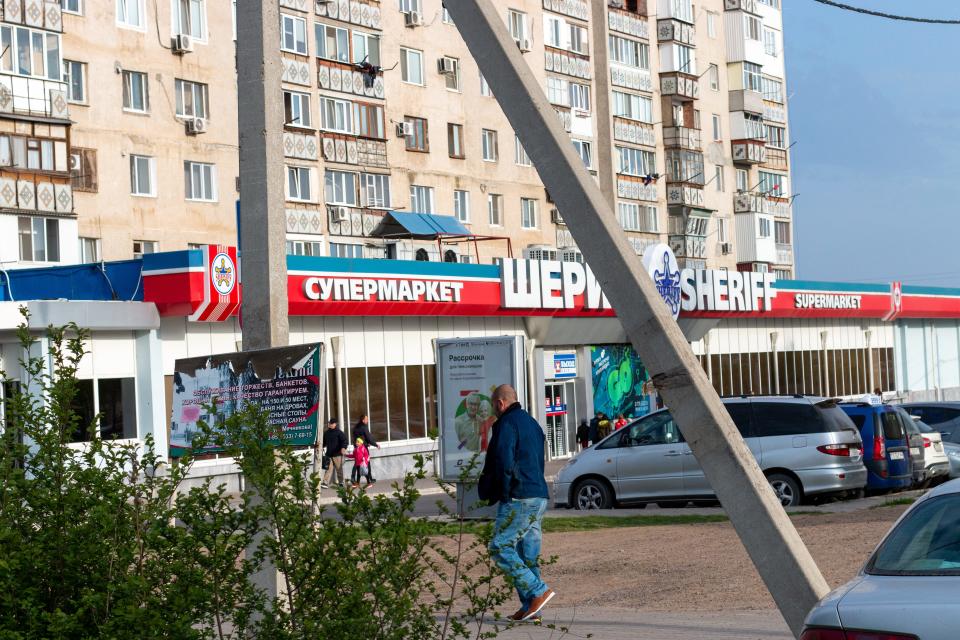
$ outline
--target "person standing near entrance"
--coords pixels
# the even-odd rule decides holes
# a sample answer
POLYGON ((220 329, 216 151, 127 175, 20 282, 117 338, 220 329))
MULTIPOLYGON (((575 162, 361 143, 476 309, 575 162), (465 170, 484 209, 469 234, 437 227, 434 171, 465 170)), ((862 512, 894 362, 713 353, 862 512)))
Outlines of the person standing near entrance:
POLYGON ((599 424, 602 416, 602 412, 598 410, 595 415, 591 420, 589 424, 589 441, 591 445, 599 441, 599 424))
POLYGON ((331 418, 323 435, 322 443, 324 450, 323 455, 329 462, 323 478, 322 487, 327 489, 332 483, 335 474, 338 485, 343 486, 344 482, 343 465, 343 455, 348 445, 348 440, 343 431, 338 428, 337 418, 331 418))
POLYGON ((586 418, 582 418, 576 432, 576 438, 579 444, 581 451, 589 447, 589 438, 590 428, 588 425, 586 418))
MULTIPOLYGON (((380 446, 373 438, 369 428, 369 415, 363 414, 360 419, 354 427, 353 432, 353 437, 363 439, 366 450, 369 452, 370 447, 380 448, 380 446)), ((365 475, 368 487, 374 484, 375 480, 372 475, 372 464, 368 461, 365 475)))
POLYGON ((544 476, 545 440, 543 429, 520 405, 515 389, 509 385, 500 385, 494 392, 491 403, 498 418, 492 427, 492 433, 478 487, 479 498, 498 504, 493 536, 488 547, 492 558, 501 569, 513 579, 521 604, 520 609, 509 618, 515 621, 533 620, 556 593, 541 580, 539 559, 542 536, 542 519, 547 507, 549 493, 544 476))

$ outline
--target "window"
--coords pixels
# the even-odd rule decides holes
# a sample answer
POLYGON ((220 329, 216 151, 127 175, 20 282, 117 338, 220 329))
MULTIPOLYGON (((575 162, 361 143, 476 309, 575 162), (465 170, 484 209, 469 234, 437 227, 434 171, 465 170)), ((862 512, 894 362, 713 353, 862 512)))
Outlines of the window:
POLYGON ((311 256, 322 256, 322 243, 318 241, 286 240, 286 255, 311 256))
POLYGON ((776 149, 786 149, 786 131, 784 127, 771 125, 766 125, 766 132, 767 146, 776 149))
POLYGON ((368 208, 391 208, 390 175, 364 173, 360 174, 361 196, 361 205, 368 208))
POLYGON ((325 202, 329 204, 353 206, 357 206, 357 188, 356 184, 357 174, 351 172, 337 171, 328 169, 325 173, 325 202))
POLYGON ((86 149, 72 146, 69 167, 70 168, 72 189, 76 191, 89 192, 96 192, 98 189, 97 178, 97 157, 95 149, 86 149))
POLYGON ((81 15, 83 14, 83 7, 82 0, 61 0, 61 4, 62 10, 66 13, 81 15))
POLYGON ((753 426, 755 435, 759 437, 787 436, 823 432, 826 428, 823 420, 813 405, 796 403, 785 403, 753 402, 753 426))
POLYGON ((759 171, 759 184, 757 188, 763 193, 775 197, 788 197, 789 189, 788 177, 785 175, 762 171, 759 171))
POLYGON ((481 72, 480 77, 480 95, 488 97, 492 97, 493 95, 488 83, 484 77, 481 72))
POLYGON ((354 133, 354 128, 352 119, 353 115, 353 104, 348 101, 320 96, 321 123, 321 128, 328 131, 350 134, 354 133))
POLYGON ((714 39, 717 37, 717 33, 716 24, 718 15, 715 12, 709 11, 706 12, 707 22, 707 32, 709 38, 714 39))
POLYGON ((146 156, 136 155, 130 155, 130 162, 131 190, 131 195, 152 197, 156 196, 155 185, 156 179, 155 158, 146 156))
POLYGON ((678 44, 671 45, 673 53, 673 62, 675 70, 685 73, 697 75, 697 70, 694 49, 689 46, 678 44))
POLYGON ((609 49, 611 61, 637 68, 649 70, 649 46, 645 44, 619 36, 613 35, 609 35, 609 49))
POLYGON ((59 220, 31 217, 18 217, 18 224, 20 247, 20 260, 34 262, 56 262, 60 261, 59 248, 59 220))
POLYGON ((470 219, 469 192, 464 190, 454 190, 454 214, 457 220, 463 223, 469 223, 470 219))
POLYGON ((133 240, 133 254, 134 258, 141 258, 146 254, 152 254, 158 252, 158 245, 157 241, 143 240, 133 240))
POLYGON ((146 74, 141 72, 129 71, 124 70, 122 74, 123 86, 123 106, 124 110, 146 113, 149 109, 148 79, 146 74))
POLYGON ((780 9, 780 0, 757 0, 762 4, 769 6, 776 9, 780 9))
POLYGON ((775 57, 779 57, 778 36, 778 31, 765 27, 763 29, 763 36, 764 50, 766 54, 775 57))
POLYGON ((515 133, 515 164, 522 166, 531 166, 531 161, 524 148, 518 136, 515 133))
POLYGON ((284 14, 281 14, 281 49, 296 54, 307 55, 308 51, 306 37, 306 21, 302 18, 284 14))
POLYGON ((781 80, 767 77, 763 77, 761 81, 763 99, 773 102, 782 103, 784 102, 783 95, 783 84, 781 80))
POLYGON ((615 90, 613 93, 613 115, 616 116, 648 123, 653 123, 652 112, 652 99, 640 95, 630 94, 615 90))
POLYGON ((458 59, 450 57, 444 57, 440 60, 451 70, 443 73, 445 80, 445 85, 448 90, 456 91, 460 92, 460 65, 458 59))
POLYGON ((584 164, 587 169, 592 169, 592 146, 591 142, 582 140, 573 139, 572 141, 573 145, 584 164))
POLYGON ((791 244, 790 222, 781 221, 775 221, 775 242, 778 244, 791 244))
POLYGON ((725 218, 721 218, 717 217, 717 230, 718 242, 723 243, 728 243, 728 220, 725 218))
POLYGON ((564 22, 561 18, 548 15, 544 15, 543 21, 544 27, 544 41, 546 45, 557 48, 563 48, 563 39, 562 35, 564 22))
POLYGON ((508 24, 510 34, 515 41, 520 42, 528 38, 527 19, 527 14, 513 10, 508 10, 508 24))
POLYGON ((703 155, 697 152, 671 149, 667 151, 666 158, 667 169, 671 174, 671 179, 678 182, 689 182, 694 184, 703 185, 705 181, 704 174, 703 155))
POLYGON ((380 66, 380 37, 372 34, 355 31, 353 33, 353 59, 354 63, 359 64, 366 62, 376 66, 380 66))
POLYGON ((447 127, 448 137, 448 157, 461 159, 465 157, 463 146, 463 125, 452 123, 448 123, 447 127))
POLYGON ((207 96, 207 84, 175 79, 176 105, 176 114, 179 117, 194 118, 207 118, 209 114, 207 96))
POLYGON ((756 115, 757 114, 743 113, 744 122, 745 138, 755 140, 761 140, 766 138, 765 125, 762 116, 756 115))
POLYGON ((617 146, 616 150, 619 158, 618 173, 635 176, 645 176, 656 172, 655 156, 654 152, 626 147, 621 147, 617 146))
POLYGON ((503 208, 503 196, 500 194, 488 194, 488 223, 492 226, 502 226, 503 222, 502 214, 503 208))
POLYGON ((423 55, 421 51, 401 47, 400 51, 401 81, 411 84, 420 85, 424 85, 423 70, 423 55))
POLYGON ((312 123, 309 94, 283 90, 285 121, 285 125, 299 127, 310 127, 312 123))
POLYGON ((724 171, 723 166, 719 165, 715 165, 715 175, 714 179, 716 187, 716 191, 721 192, 725 191, 724 175, 724 171))
POLYGON ((184 164, 185 188, 186 200, 213 202, 217 201, 216 174, 216 168, 214 164, 186 161, 184 164))
POLYGON ((744 13, 744 37, 749 40, 759 41, 761 40, 762 22, 759 17, 744 13))
POLYGON ((713 141, 722 141, 721 122, 721 117, 717 114, 712 114, 712 123, 713 141))
POLYGON ((425 186, 415 185, 410 185, 410 207, 411 211, 421 213, 434 213, 434 188, 425 186))
POLYGON ((753 63, 745 62, 743 64, 743 79, 744 89, 758 92, 762 91, 762 74, 761 76, 762 66, 753 63))
POLYGON ((189 35, 194 38, 203 41, 207 40, 206 19, 206 0, 173 0, 172 15, 175 33, 189 35))
POLYGON ((328 25, 321 23, 315 23, 316 55, 321 58, 346 63, 350 61, 350 44, 349 33, 347 29, 328 25))
POLYGON ((408 126, 409 130, 409 134, 405 136, 406 146, 406 150, 425 152, 429 151, 427 120, 422 118, 405 116, 404 121, 408 126))
POLYGON ((498 151, 498 138, 496 130, 482 129, 482 154, 483 160, 494 162, 498 161, 499 154, 498 151))
POLYGON ((586 28, 572 24, 569 27, 570 40, 569 45, 569 50, 580 54, 587 55, 588 53, 588 37, 586 28))
POLYGON ((546 82, 548 100, 553 104, 564 106, 569 106, 570 95, 569 82, 565 79, 554 77, 547 77, 546 82))
POLYGON ((67 98, 70 103, 86 103, 86 63, 68 60, 63 60, 63 79, 67 86, 67 98))
POLYGON ((399 10, 404 13, 418 12, 422 14, 421 0, 398 0, 399 4, 399 10))
POLYGON ((708 70, 708 74, 709 82, 711 90, 719 91, 719 70, 717 64, 710 64, 708 70))
POLYGON ((537 207, 537 199, 521 198, 521 224, 522 228, 529 229, 537 228, 537 207))
POLYGON ((655 206, 643 205, 619 202, 617 210, 619 223, 624 230, 629 231, 652 233, 657 233, 659 230, 657 210, 655 206))
POLYGON ((769 238, 771 234, 771 222, 769 219, 760 217, 762 218, 758 218, 758 238, 769 238))
POLYGON ((81 264, 100 262, 100 238, 79 237, 79 256, 81 264))
POLYGON ((118 25, 125 27, 140 29, 145 29, 144 16, 144 5, 143 0, 116 0, 116 20, 118 25))
POLYGON ((384 111, 382 106, 365 103, 354 103, 354 119, 358 135, 371 138, 381 139, 385 139, 384 111))
POLYGON ((576 83, 570 83, 570 104, 571 108, 589 112, 591 110, 590 89, 589 85, 585 85, 576 83))
POLYGON ((312 170, 310 167, 286 166, 287 180, 287 199, 293 201, 301 201, 308 202, 313 200, 312 187, 312 170))
POLYGON ((331 242, 329 246, 329 255, 332 257, 347 258, 356 259, 363 258, 363 246, 359 244, 355 244, 337 243, 331 242))
POLYGON ((747 192, 749 189, 749 175, 748 170, 742 169, 736 169, 736 186, 738 191, 743 192, 747 192))
POLYGON ((59 81, 63 80, 63 70, 60 55, 60 38, 59 34, 36 31, 23 27, 14 27, 3 24, 0 28, 0 70, 20 75, 59 81))

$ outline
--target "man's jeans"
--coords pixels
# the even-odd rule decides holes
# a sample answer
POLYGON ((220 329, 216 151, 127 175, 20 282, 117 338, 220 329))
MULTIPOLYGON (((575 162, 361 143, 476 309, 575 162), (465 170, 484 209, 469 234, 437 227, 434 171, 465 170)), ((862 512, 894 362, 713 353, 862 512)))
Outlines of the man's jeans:
POLYGON ((533 599, 546 591, 548 586, 540 579, 539 558, 542 535, 541 522, 547 507, 547 498, 514 499, 508 503, 499 503, 493 536, 489 548, 492 557, 498 566, 512 578, 520 599, 523 609, 527 609, 533 599))

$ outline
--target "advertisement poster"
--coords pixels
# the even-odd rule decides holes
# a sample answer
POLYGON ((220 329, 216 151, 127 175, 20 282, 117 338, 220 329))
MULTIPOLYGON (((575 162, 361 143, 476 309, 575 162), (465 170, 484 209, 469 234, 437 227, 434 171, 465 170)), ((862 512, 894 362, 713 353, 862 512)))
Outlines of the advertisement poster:
MULTIPOLYGON (((276 430, 272 443, 295 446, 312 445, 316 440, 321 407, 323 376, 322 344, 303 345, 191 358, 176 361, 173 382, 173 401, 170 440, 170 456, 179 457, 192 450, 192 442, 199 432, 198 421, 203 421, 214 427, 249 403, 254 403, 269 412, 270 425, 276 430), (217 411, 211 415, 208 408, 216 405, 217 411)), ((209 445, 201 453, 214 453, 221 450, 209 445)))
POLYGON ((611 419, 622 413, 628 419, 643 416, 651 411, 649 375, 641 360, 630 345, 607 345, 591 347, 591 365, 594 399, 594 410, 603 412, 611 419))
POLYGON ((482 466, 482 456, 489 442, 492 426, 496 419, 491 397, 496 387, 502 384, 511 384, 517 389, 520 399, 524 398, 522 355, 522 338, 511 337, 437 340, 437 371, 440 396, 440 436, 441 478, 454 482, 475 455, 480 454, 474 475, 478 475, 482 466))

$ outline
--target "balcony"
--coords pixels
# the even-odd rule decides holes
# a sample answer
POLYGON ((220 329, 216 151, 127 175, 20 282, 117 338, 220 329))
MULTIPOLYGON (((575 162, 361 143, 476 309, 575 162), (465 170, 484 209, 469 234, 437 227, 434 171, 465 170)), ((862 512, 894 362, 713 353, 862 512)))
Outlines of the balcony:
POLYGON ((551 11, 569 16, 580 20, 587 21, 590 19, 590 8, 588 3, 584 0, 543 0, 543 7, 551 11))
POLYGON ((734 163, 751 164, 759 164, 765 162, 766 156, 765 142, 761 140, 749 139, 747 140, 736 140, 732 141, 732 154, 734 163))
POLYGON ((758 13, 757 6, 757 0, 725 0, 725 10, 732 11, 740 10, 755 14, 758 13))
MULTIPOLYGON (((623 8, 624 2, 610 2, 610 9, 608 13, 608 26, 610 30, 645 39, 649 39, 647 16, 646 0, 636 0, 636 14, 623 8)), ((558 0, 545 0, 545 4, 549 2, 558 2, 558 0)))
POLYGON ((701 130, 684 127, 668 127, 664 129, 664 146, 671 148, 679 148, 697 151, 701 151, 701 130))
MULTIPOLYGON (((318 86, 322 89, 337 91, 367 98, 385 99, 385 86, 383 76, 378 74, 366 74, 360 71, 355 65, 330 61, 322 59, 317 59, 317 76, 318 86)), ((300 79, 302 74, 306 73, 309 78, 309 64, 284 58, 284 81, 301 84, 300 79)))
POLYGON ((699 99, 700 95, 699 82, 696 76, 689 75, 678 72, 665 73, 660 74, 661 94, 665 96, 681 99, 699 99))
POLYGON ((673 19, 662 19, 657 21, 657 34, 658 42, 676 42, 691 46, 695 46, 695 29, 693 25, 673 19))
POLYGON ((678 205, 702 208, 704 207, 704 196, 702 186, 689 183, 668 183, 667 188, 667 201, 668 205, 678 205))
POLYGON ((776 248, 777 257, 776 264, 781 265, 793 265, 794 261, 793 252, 793 248, 791 244, 777 243, 776 248))
POLYGON ((781 218, 790 216, 790 210, 789 199, 785 198, 769 197, 756 193, 737 193, 734 197, 734 213, 753 213, 774 215, 781 218))
POLYGON ((653 92, 653 83, 650 71, 642 69, 638 69, 614 63, 610 65, 611 83, 613 86, 649 92, 653 92))
POLYGON ((789 170, 788 155, 786 149, 781 149, 766 147, 766 158, 763 165, 770 168, 784 171, 789 170))
POLYGON ((686 235, 670 235, 668 238, 668 243, 678 260, 682 258, 704 260, 707 256, 707 243, 706 238, 702 236, 686 235))
POLYGON ((58 81, 44 80, 13 75, 3 74, 0 78, 0 113, 21 115, 56 119, 69 123, 69 109, 66 97, 66 84, 58 81))
POLYGON ((656 137, 653 125, 619 117, 614 117, 614 136, 615 140, 636 144, 651 146, 656 146, 656 137))
POLYGON ((652 202, 657 202, 657 182, 651 182, 645 185, 642 178, 620 174, 617 174, 617 196, 620 198, 652 202))
POLYGON ((34 177, 31 173, 24 177, 17 174, 2 174, 0 178, 0 209, 73 215, 73 199, 72 188, 68 177, 48 175, 34 177))
POLYGON ((736 112, 741 111, 756 114, 764 114, 764 102, 761 93, 751 90, 744 90, 733 90, 728 92, 729 96, 730 112, 736 112))

